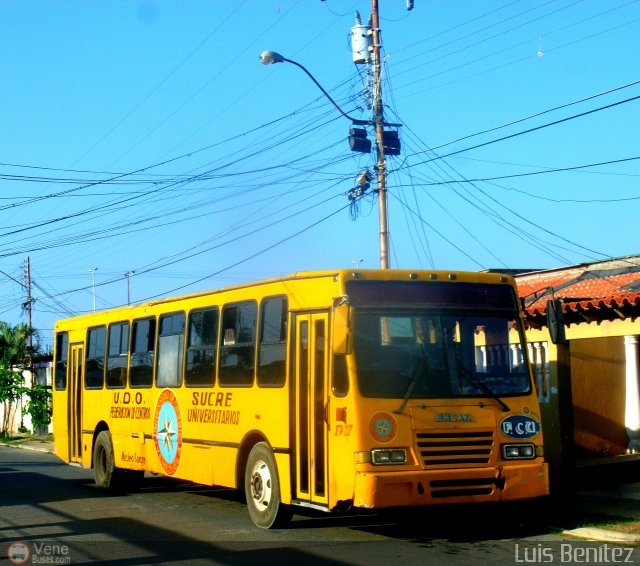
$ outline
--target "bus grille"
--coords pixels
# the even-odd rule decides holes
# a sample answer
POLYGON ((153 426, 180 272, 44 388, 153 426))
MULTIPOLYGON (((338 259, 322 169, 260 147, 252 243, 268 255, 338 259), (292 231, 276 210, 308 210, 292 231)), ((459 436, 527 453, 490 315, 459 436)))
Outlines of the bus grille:
POLYGON ((458 432, 416 432, 417 453, 421 458, 424 467, 479 466, 489 464, 494 440, 492 431, 470 431, 466 430, 458 432))

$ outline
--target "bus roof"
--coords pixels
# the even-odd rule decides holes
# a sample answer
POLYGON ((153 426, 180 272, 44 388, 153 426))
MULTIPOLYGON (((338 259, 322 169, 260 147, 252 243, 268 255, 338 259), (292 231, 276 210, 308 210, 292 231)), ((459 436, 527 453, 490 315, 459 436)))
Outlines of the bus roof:
POLYGON ((99 317, 106 312, 136 310, 168 304, 176 302, 252 288, 288 282, 330 278, 336 283, 354 280, 383 281, 415 281, 468 282, 492 284, 508 284, 515 287, 514 279, 509 275, 496 273, 442 270, 360 269, 339 269, 337 270, 305 271, 267 279, 234 285, 182 295, 171 296, 129 305, 125 305, 95 312, 88 313, 59 320, 80 319, 99 317))

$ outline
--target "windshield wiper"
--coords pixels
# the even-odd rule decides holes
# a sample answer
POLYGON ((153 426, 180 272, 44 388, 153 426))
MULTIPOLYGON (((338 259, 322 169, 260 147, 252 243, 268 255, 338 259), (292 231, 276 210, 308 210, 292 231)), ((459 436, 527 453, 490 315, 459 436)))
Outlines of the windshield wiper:
POLYGON ((427 373, 428 358, 425 346, 423 343, 421 349, 422 355, 415 369, 412 373, 412 376, 404 395, 402 403, 399 409, 394 410, 394 414, 402 414, 411 395, 417 383, 418 378, 422 377, 423 381, 427 373))
POLYGON ((397 409, 393 411, 396 414, 402 414, 410 397, 412 392, 416 385, 416 380, 412 379, 409 383, 402 402, 401 406, 397 409))
POLYGON ((487 385, 467 368, 461 361, 457 355, 456 357, 456 363, 461 375, 472 385, 480 389, 499 403, 505 413, 510 411, 509 406, 487 385))

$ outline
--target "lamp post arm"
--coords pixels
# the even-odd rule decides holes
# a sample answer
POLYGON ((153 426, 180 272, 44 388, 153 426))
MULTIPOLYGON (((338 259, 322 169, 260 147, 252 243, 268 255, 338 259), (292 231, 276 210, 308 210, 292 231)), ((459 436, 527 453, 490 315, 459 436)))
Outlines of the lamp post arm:
POLYGON ((304 66, 297 62, 288 58, 282 57, 282 61, 285 61, 294 65, 303 70, 307 75, 316 85, 339 112, 342 115, 351 121, 355 125, 370 125, 373 123, 369 120, 362 120, 353 118, 344 112, 329 94, 308 70, 304 66))

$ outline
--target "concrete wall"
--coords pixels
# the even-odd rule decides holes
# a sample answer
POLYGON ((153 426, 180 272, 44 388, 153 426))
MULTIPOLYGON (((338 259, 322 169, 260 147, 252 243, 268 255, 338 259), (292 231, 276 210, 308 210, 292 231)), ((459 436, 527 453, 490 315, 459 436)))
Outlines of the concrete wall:
POLYGON ((584 456, 625 454, 630 440, 627 435, 625 423, 626 379, 625 371, 626 367, 624 337, 603 337, 576 339, 570 341, 571 368, 572 372, 571 379, 573 397, 574 437, 576 446, 584 456))

